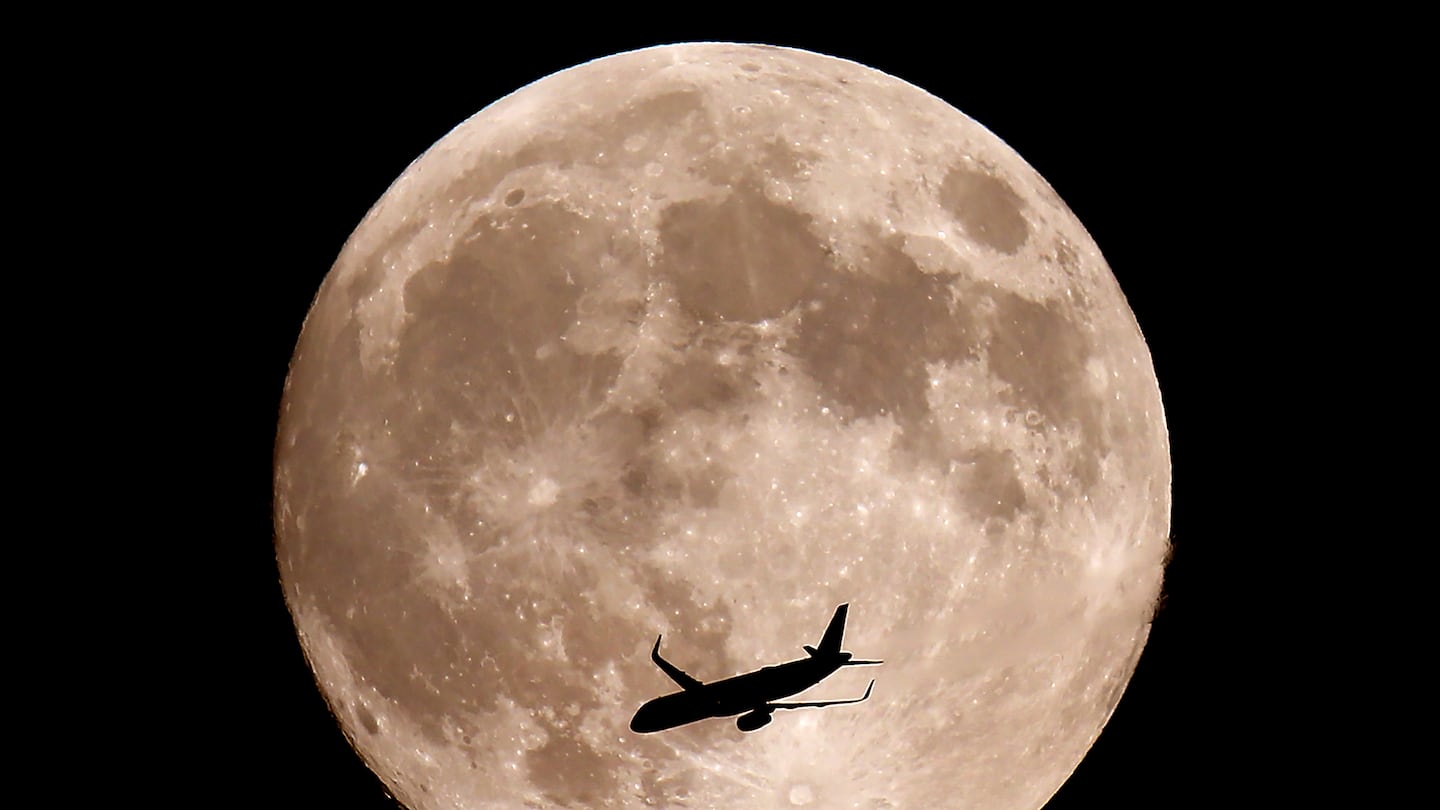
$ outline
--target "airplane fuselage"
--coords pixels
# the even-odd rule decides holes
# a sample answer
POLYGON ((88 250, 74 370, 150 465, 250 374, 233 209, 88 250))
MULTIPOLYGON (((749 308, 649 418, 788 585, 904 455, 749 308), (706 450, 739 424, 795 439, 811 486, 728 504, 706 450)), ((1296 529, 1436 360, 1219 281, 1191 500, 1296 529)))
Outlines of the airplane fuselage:
POLYGON ((687 689, 650 700, 637 711, 630 725, 632 731, 646 733, 664 730, 708 718, 726 717, 762 709, 768 702, 795 695, 817 684, 838 670, 843 664, 842 660, 823 660, 817 656, 787 662, 706 684, 696 689, 687 689))

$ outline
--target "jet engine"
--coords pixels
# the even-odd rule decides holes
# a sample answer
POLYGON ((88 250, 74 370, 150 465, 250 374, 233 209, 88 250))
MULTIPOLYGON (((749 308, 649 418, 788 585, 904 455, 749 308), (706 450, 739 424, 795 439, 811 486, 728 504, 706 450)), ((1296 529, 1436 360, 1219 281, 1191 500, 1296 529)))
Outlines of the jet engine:
POLYGON ((760 710, 756 710, 738 717, 736 723, 737 727, 742 731, 747 732, 754 731, 770 723, 773 719, 771 711, 760 710))

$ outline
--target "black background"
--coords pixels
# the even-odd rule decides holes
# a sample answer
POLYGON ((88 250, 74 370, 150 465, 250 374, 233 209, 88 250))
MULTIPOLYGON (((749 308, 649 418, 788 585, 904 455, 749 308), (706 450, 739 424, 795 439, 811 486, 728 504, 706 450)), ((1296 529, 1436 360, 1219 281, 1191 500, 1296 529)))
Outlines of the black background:
POLYGON ((1165 406, 1174 466, 1173 556, 1149 643, 1127 692, 1092 750, 1047 808, 1165 808, 1204 800, 1264 802, 1286 777, 1271 762, 1280 724, 1264 671, 1281 644, 1251 610, 1275 522, 1255 503, 1273 457, 1285 452, 1265 414, 1267 393, 1287 372, 1271 359, 1286 337, 1275 324, 1266 205, 1278 180, 1271 167, 1292 145, 1269 129, 1295 80, 1286 70, 1258 69, 1260 45, 1227 33, 1218 39, 1185 28, 1152 25, 1144 36, 1052 26, 1042 36, 1025 25, 945 22, 918 17, 904 27, 878 31, 856 20, 844 34, 773 25, 609 27, 548 42, 495 23, 402 19, 360 38, 336 29, 293 37, 273 30, 218 59, 206 100, 220 101, 202 127, 214 132, 229 203, 213 239, 236 246, 233 296, 243 314, 236 324, 252 374, 237 376, 230 387, 243 412, 237 427, 238 561, 229 565, 240 586, 228 607, 243 623, 231 661, 246 698, 242 719, 249 742, 214 753, 231 789, 266 799, 266 806, 392 808, 396 806, 346 743, 311 678, 280 595, 270 519, 270 461, 286 364, 313 296, 351 230, 409 162, 464 119, 499 97, 552 72, 618 51, 684 40, 750 41, 804 48, 871 65, 940 96, 1000 136, 1046 178, 1089 230, 1113 269, 1150 346, 1165 406))

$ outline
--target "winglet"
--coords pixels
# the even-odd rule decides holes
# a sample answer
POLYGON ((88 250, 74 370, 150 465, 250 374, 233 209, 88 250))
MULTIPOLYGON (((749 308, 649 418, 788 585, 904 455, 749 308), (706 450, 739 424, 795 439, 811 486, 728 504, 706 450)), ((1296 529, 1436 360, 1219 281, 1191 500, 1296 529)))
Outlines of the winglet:
POLYGON ((662 636, 658 636, 651 653, 652 661, 668 676, 685 690, 693 690, 702 687, 703 683, 666 661, 660 656, 659 649, 662 636))

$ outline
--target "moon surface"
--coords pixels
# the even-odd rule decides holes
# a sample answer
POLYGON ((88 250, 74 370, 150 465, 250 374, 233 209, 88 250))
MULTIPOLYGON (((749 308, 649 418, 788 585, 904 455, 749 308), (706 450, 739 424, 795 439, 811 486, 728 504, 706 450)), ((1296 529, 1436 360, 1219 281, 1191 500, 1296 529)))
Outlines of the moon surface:
POLYGON ((597 807, 1040 808, 1075 768, 1116 706, 1145 643, 1168 552, 1170 464, 1163 412, 1149 353, 1128 305, 1091 237, 1045 181, 997 137, 941 100, 874 69, 805 51, 735 44, 685 44, 624 53, 557 73, 494 103, 452 131, 403 173, 348 240, 311 308, 288 376, 275 455, 277 556, 288 605, 323 694, 359 754, 408 808, 597 807), (660 632, 668 659, 705 682, 802 656, 840 602, 851 603, 844 648, 884 666, 841 670, 802 699, 854 698, 876 677, 873 697, 857 705, 779 713, 768 727, 747 735, 723 718, 646 736, 627 729, 637 706, 676 687, 647 658, 660 632))

